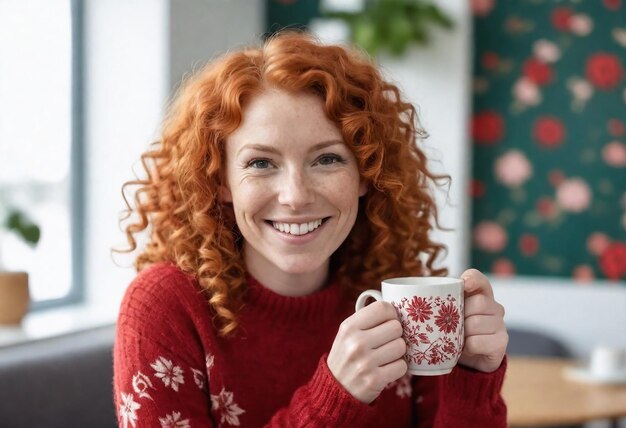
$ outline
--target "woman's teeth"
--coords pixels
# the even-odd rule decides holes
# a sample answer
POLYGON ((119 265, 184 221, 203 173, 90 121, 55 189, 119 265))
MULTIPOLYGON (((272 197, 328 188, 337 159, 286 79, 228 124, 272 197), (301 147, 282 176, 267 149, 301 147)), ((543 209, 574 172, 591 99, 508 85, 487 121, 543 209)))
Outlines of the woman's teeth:
POLYGON ((290 234, 295 235, 303 235, 313 231, 319 227, 322 223, 322 218, 311 222, 299 224, 293 223, 290 224, 288 223, 272 222, 273 227, 281 232, 290 234))

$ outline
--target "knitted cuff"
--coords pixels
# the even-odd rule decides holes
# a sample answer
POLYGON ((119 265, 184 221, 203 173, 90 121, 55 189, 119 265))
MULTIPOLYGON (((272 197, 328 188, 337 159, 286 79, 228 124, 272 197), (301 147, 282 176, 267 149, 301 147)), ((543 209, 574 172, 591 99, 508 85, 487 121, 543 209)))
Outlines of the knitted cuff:
POLYGON ((325 415, 329 423, 327 426, 361 426, 372 416, 373 408, 353 397, 335 378, 328 367, 326 362, 328 354, 324 354, 319 361, 318 367, 309 384, 311 396, 315 398, 308 404, 313 404, 317 409, 320 415, 325 415))
POLYGON ((456 402, 457 399, 472 408, 476 406, 484 406, 486 400, 496 405, 501 399, 500 393, 504 379, 507 365, 507 358, 506 354, 499 368, 493 372, 489 373, 481 372, 461 365, 457 365, 450 374, 443 377, 443 395, 454 394, 456 402))

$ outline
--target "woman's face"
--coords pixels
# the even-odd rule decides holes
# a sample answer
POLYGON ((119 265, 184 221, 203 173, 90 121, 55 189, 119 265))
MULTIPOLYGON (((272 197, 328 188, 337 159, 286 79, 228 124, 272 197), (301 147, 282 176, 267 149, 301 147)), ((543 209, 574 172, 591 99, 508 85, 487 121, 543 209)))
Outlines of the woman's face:
POLYGON ((263 283, 274 278, 297 278, 303 274, 314 274, 324 278, 328 271, 330 257, 347 237, 356 220, 359 197, 366 193, 367 185, 361 181, 355 157, 343 141, 340 130, 324 115, 322 100, 314 95, 302 93, 295 94, 276 89, 267 89, 250 100, 245 109, 241 125, 226 141, 226 186, 222 190, 222 200, 232 204, 238 226, 245 240, 244 255, 246 265, 251 274, 263 283))

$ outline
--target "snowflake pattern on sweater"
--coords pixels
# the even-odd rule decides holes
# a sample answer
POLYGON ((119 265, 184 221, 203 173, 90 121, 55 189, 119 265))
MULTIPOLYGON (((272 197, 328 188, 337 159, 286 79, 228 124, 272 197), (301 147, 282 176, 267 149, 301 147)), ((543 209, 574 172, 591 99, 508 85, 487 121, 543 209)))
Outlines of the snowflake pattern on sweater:
MULTIPOLYGON (((227 424, 231 426, 240 426, 239 415, 246 412, 234 400, 234 393, 223 388, 218 395, 210 395, 212 411, 220 416, 220 425, 227 424)), ((160 356, 149 366, 153 369, 153 376, 162 381, 164 388, 169 388, 178 393, 180 385, 185 384, 184 377, 184 370, 170 359, 160 356)), ((121 392, 121 404, 119 410, 125 428, 129 426, 136 427, 140 420, 138 414, 141 404, 134 400, 134 394, 121 392)), ((139 399, 154 400, 149 393, 150 389, 157 391, 149 377, 140 371, 131 377, 133 389, 139 399)), ((188 419, 182 419, 181 412, 175 411, 170 414, 158 418, 162 428, 192 428, 188 419)), ((200 370, 190 367, 190 371, 194 374, 194 384, 200 389, 205 388, 204 374, 200 370)), ((210 371, 214 364, 214 356, 208 353, 205 357, 207 373, 207 377, 210 377, 210 371)))
POLYGON ((483 374, 460 368, 445 376, 429 379, 405 376, 389 384, 372 405, 359 402, 335 379, 325 361, 340 323, 353 312, 354 302, 345 299, 336 284, 303 299, 275 295, 251 279, 248 304, 241 313, 239 333, 233 337, 219 338, 212 323, 213 316, 203 295, 198 292, 197 284, 172 266, 161 264, 143 271, 127 291, 120 311, 114 354, 114 393, 119 426, 125 428, 160 427, 187 428, 309 426, 337 427, 342 426, 377 427, 388 426, 423 428, 469 428, 479 426, 506 427, 506 408, 499 394, 506 364, 494 374, 483 374))

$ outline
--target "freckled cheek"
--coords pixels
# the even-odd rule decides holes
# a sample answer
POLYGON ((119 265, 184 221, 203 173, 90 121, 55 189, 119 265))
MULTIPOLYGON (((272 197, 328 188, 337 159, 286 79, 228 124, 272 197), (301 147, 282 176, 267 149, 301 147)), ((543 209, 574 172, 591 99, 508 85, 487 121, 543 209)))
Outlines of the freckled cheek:
POLYGON ((349 174, 346 175, 331 177, 322 181, 317 184, 318 191, 328 199, 334 202, 334 204, 342 209, 346 210, 353 207, 358 208, 358 188, 359 184, 358 179, 358 175, 356 178, 349 174))
POLYGON ((271 198, 271 192, 270 187, 260 182, 254 182, 242 183, 235 189, 231 189, 234 191, 233 198, 233 204, 236 212, 238 212, 247 219, 257 215, 261 211, 268 206, 268 203, 271 198))

